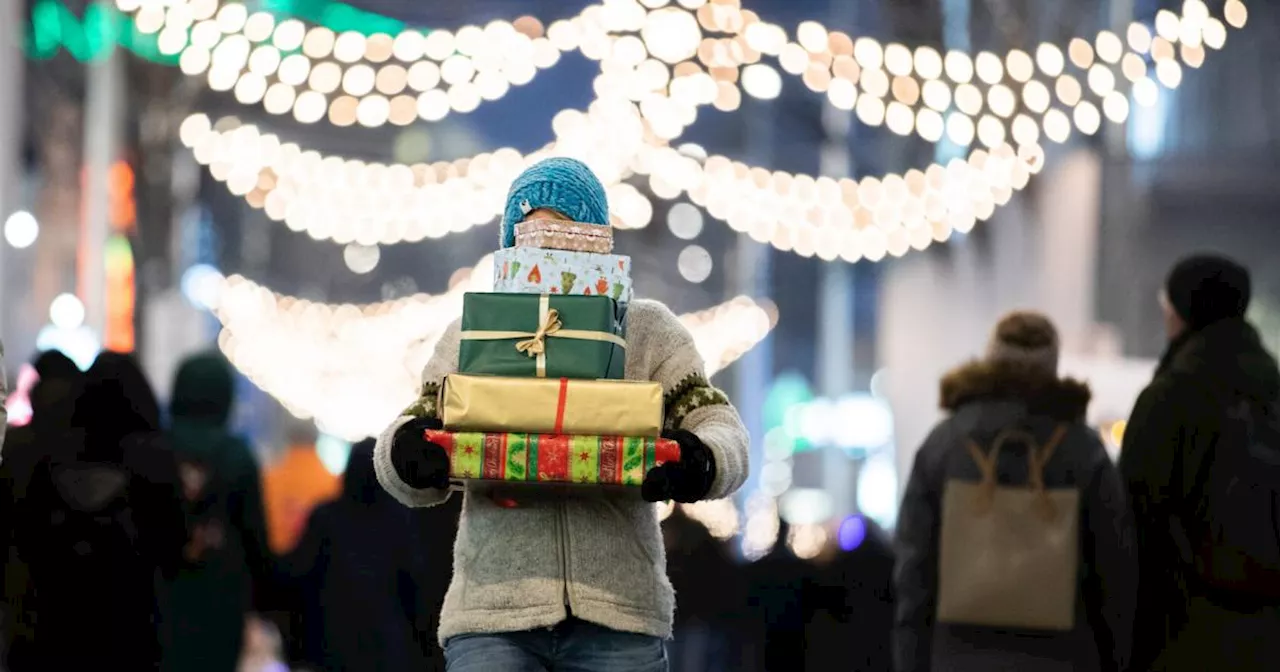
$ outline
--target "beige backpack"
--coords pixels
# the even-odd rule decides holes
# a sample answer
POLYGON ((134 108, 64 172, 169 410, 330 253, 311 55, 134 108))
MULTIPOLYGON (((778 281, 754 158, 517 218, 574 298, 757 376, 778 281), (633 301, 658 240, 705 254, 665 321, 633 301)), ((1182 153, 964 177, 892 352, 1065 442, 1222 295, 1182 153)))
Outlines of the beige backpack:
POLYGON ((986 453, 971 440, 967 448, 983 475, 980 482, 948 480, 943 498, 939 564, 938 622, 946 623, 1066 632, 1074 627, 1079 555, 1079 491, 1075 488, 1046 489, 1043 470, 1067 432, 1067 425, 1059 425, 1043 447, 1030 433, 1016 429, 1002 430, 986 453), (997 483, 997 465, 1001 448, 1010 441, 1027 445, 1029 483, 1018 486, 1004 486, 997 483))

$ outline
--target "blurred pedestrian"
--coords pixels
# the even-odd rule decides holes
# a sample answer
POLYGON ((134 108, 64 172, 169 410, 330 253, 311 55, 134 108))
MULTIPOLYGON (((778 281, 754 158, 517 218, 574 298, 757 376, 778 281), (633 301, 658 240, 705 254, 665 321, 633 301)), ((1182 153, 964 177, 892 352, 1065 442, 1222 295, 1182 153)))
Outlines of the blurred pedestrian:
POLYGON ((263 479, 263 495, 265 504, 269 547, 277 555, 285 555, 295 547, 312 509, 319 504, 334 499, 340 491, 341 484, 337 476, 330 472, 316 453, 317 432, 313 424, 299 421, 290 423, 287 432, 287 446, 284 454, 279 460, 267 467, 263 479))
POLYGON ((820 597, 814 578, 815 567, 796 556, 789 546, 790 524, 781 520, 777 540, 769 553, 747 566, 748 588, 747 612, 752 621, 749 652, 751 668, 768 672, 782 672, 802 666, 806 656, 808 624, 820 597))
POLYGON ((69 431, 72 413, 85 376, 72 361, 59 351, 51 350, 39 354, 32 364, 37 377, 29 393, 32 414, 27 424, 10 429, 4 444, 0 468, 0 537, 5 544, 4 559, 4 660, 14 669, 30 669, 34 662, 23 663, 33 652, 36 603, 28 567, 18 556, 12 538, 15 504, 26 497, 27 488, 36 465, 42 456, 48 455, 64 443, 65 434, 69 431))
POLYGON ((662 528, 667 560, 667 572, 677 596, 677 605, 672 640, 668 646, 671 672, 713 672, 742 669, 741 655, 746 620, 740 612, 746 596, 745 577, 741 568, 733 561, 724 543, 714 537, 705 526, 685 513, 683 507, 677 506, 663 523, 662 528))
POLYGON ((1155 670, 1276 670, 1280 663, 1280 513, 1274 506, 1280 490, 1280 406, 1280 372, 1254 327, 1244 320, 1252 289, 1248 270, 1227 258, 1199 254, 1185 259, 1171 269, 1160 298, 1169 342, 1152 382, 1139 397, 1125 431, 1120 460, 1138 525, 1143 572, 1137 644, 1138 662, 1155 670))
POLYGON ((831 559, 819 568, 817 583, 823 595, 809 621, 806 671, 813 672, 856 670, 860 672, 889 672, 892 668, 891 644, 894 614, 894 604, 892 583, 894 556, 890 538, 875 522, 860 515, 843 521, 836 536, 838 550, 831 559))
POLYGON ((108 663, 113 669, 150 670, 159 667, 156 615, 158 611, 156 585, 161 576, 173 578, 186 534, 174 463, 159 431, 159 408, 145 377, 130 356, 103 352, 88 371, 83 392, 75 402, 70 431, 37 464, 24 497, 16 503, 14 540, 19 556, 29 567, 38 602, 35 634, 36 664, 30 669, 49 670, 92 669, 108 663))
POLYGON ((271 586, 271 557, 267 545, 259 469, 251 449, 241 437, 231 434, 227 426, 234 401, 234 379, 229 363, 217 352, 190 357, 181 364, 175 378, 170 406, 169 442, 177 462, 186 510, 188 535, 181 568, 170 587, 165 630, 164 669, 180 672, 230 672, 235 669, 243 641, 246 616, 271 586))
POLYGON ((419 551, 428 543, 447 543, 447 539, 423 540, 415 512, 401 506, 378 485, 372 461, 375 440, 369 438, 354 445, 346 469, 340 498, 314 508, 297 548, 288 557, 287 566, 299 585, 304 661, 314 670, 326 672, 397 672, 403 670, 443 669, 443 660, 431 634, 431 602, 422 594, 423 584, 431 571, 447 575, 449 565, 428 567, 419 551), (436 659, 427 665, 434 650, 436 659))
POLYGON ((1133 592, 1137 571, 1132 528, 1120 479, 1096 431, 1084 424, 1091 391, 1082 382, 1058 377, 1059 339, 1053 324, 1037 313, 1012 313, 999 321, 983 358, 948 373, 941 382, 941 407, 950 413, 931 433, 917 453, 902 505, 897 532, 895 665, 899 672, 934 670, 1126 670, 1135 604, 1133 592), (943 543, 968 529, 983 532, 953 544, 943 543), (966 581, 948 580, 947 571, 967 571, 966 581))

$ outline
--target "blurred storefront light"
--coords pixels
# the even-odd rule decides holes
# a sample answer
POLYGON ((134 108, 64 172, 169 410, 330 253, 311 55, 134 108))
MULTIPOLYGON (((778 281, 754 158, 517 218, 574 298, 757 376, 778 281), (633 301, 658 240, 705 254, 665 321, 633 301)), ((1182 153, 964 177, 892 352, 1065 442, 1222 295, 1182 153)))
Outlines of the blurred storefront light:
POLYGON ((831 519, 834 511, 834 502, 832 496, 824 490, 813 488, 793 488, 778 498, 778 504, 779 514, 783 520, 792 525, 821 524, 831 519))
POLYGON ((59 295, 51 302, 49 310, 49 318, 54 327, 64 330, 75 330, 83 324, 85 317, 85 309, 79 298, 72 294, 64 293, 59 295))
POLYGON ((52 350, 60 351, 73 361, 82 370, 87 370, 92 364, 101 349, 100 341, 91 328, 82 325, 77 327, 69 329, 47 324, 37 335, 36 344, 37 349, 42 352, 52 350))
POLYGON ((867 520, 861 515, 855 514, 847 517, 839 524, 837 535, 837 539, 840 549, 846 552, 854 551, 864 542, 867 535, 867 520))
POLYGON ((221 273, 211 266, 206 264, 196 264, 187 269, 183 274, 180 284, 184 297, 195 307, 207 310, 211 310, 217 306, 225 280, 221 273))
POLYGON ((780 520, 775 499, 763 493, 757 492, 748 497, 745 508, 746 514, 741 543, 744 557, 749 561, 757 560, 770 552, 777 541, 780 529, 780 520))
POLYGON ((826 547, 829 540, 829 535, 826 528, 819 524, 803 524, 791 526, 787 541, 788 547, 796 557, 806 561, 818 557, 826 547))
POLYGON ((861 467, 858 477, 856 499, 859 511, 877 522, 886 529, 891 529, 895 526, 898 509, 898 476, 893 454, 888 451, 881 451, 870 456, 861 467))
POLYGON ((678 271, 685 280, 696 284, 705 281, 711 274, 713 267, 713 261, 709 252, 704 248, 698 245, 689 245, 680 252, 677 261, 678 271))
POLYGON ((893 437, 893 415, 885 401, 869 393, 853 393, 834 399, 823 398, 795 406, 791 412, 795 422, 791 425, 797 436, 813 447, 833 446, 848 450, 855 449, 870 451, 879 449, 889 444, 893 437))
POLYGON ((4 236, 9 245, 17 249, 25 249, 35 243, 39 234, 39 223, 31 213, 23 210, 18 210, 9 215, 4 224, 4 236))
POLYGON ((342 475, 346 469, 351 453, 352 444, 338 437, 322 432, 317 439, 315 448, 317 455, 327 470, 334 475, 342 475))

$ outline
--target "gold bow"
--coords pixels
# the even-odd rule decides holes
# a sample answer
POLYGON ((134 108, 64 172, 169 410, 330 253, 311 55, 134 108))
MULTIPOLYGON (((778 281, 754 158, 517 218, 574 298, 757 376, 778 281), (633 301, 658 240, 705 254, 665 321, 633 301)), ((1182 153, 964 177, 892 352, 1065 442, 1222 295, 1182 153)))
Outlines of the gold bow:
POLYGON ((517 342, 516 349, 531 358, 545 354, 545 337, 556 335, 561 330, 562 326, 557 309, 549 309, 546 313, 545 319, 530 339, 517 342))
POLYGON ((563 328, 556 309, 550 308, 550 295, 542 294, 539 300, 539 328, 533 332, 497 330, 472 330, 464 331, 459 335, 462 340, 486 341, 491 340, 526 339, 516 342, 516 350, 536 359, 535 376, 541 378, 546 377, 546 339, 550 337, 568 339, 607 342, 622 348, 626 347, 626 340, 616 334, 584 330, 563 328))

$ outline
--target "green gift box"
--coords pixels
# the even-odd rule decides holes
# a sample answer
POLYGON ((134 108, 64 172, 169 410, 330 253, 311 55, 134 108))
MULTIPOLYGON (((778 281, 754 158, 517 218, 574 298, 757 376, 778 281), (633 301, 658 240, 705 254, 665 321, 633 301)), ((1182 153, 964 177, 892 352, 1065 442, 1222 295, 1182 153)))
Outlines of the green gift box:
POLYGON ((466 293, 464 299, 458 369, 460 373, 521 377, 541 377, 587 379, 623 379, 625 366, 625 311, 613 298, 598 296, 571 296, 499 293, 466 293))

